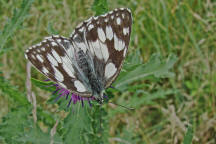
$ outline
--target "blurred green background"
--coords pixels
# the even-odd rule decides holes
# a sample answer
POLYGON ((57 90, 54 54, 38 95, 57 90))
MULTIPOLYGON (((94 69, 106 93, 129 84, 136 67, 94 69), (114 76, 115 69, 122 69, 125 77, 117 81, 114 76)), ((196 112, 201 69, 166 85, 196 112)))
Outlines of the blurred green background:
MULTIPOLYGON (((0 73, 0 143, 7 143, 11 144, 18 143, 78 143, 147 144, 187 144, 191 143, 210 144, 216 144, 216 30, 216 2, 212 0, 126 0, 107 1, 103 0, 52 0, 40 0, 0 0, 0 73), (57 34, 68 37, 77 24, 92 16, 102 8, 102 12, 121 7, 129 7, 133 14, 133 22, 131 40, 128 55, 121 74, 114 84, 118 90, 108 90, 109 96, 113 96, 110 101, 130 107, 134 107, 133 112, 109 103, 103 104, 102 112, 96 103, 91 109, 86 103, 83 109, 79 103, 73 105, 75 112, 67 109, 68 100, 62 99, 56 103, 51 100, 54 96, 40 86, 40 82, 33 82, 32 89, 36 97, 36 105, 27 102, 26 71, 26 61, 24 57, 24 52, 28 47, 41 41, 46 36, 57 34), (101 124, 103 132, 98 128, 101 124), (103 118, 100 124, 100 117, 103 118)), ((46 78, 32 67, 32 77, 41 81, 46 78)))

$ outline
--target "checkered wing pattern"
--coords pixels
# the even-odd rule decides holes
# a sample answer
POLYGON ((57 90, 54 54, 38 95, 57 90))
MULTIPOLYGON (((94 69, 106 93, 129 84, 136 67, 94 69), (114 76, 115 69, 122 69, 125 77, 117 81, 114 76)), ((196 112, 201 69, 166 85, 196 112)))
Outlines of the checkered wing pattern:
POLYGON ((85 52, 90 53, 94 63, 94 68, 98 77, 103 83, 105 88, 109 87, 114 80, 115 80, 118 75, 120 71, 125 57, 127 52, 130 39, 132 20, 132 18, 130 10, 125 8, 119 8, 100 16, 92 17, 78 25, 72 34, 70 39, 79 47, 85 52))
POLYGON ((75 49, 73 45, 71 44, 70 40, 64 37, 56 35, 56 36, 47 37, 41 42, 40 43, 33 46, 26 50, 26 54, 25 55, 28 60, 32 63, 32 65, 36 67, 40 72, 53 81, 59 84, 63 87, 77 94, 84 96, 91 96, 91 92, 88 91, 81 81, 77 77, 77 73, 73 61, 74 61, 73 57, 75 49))
POLYGON ((25 55, 28 60, 43 74, 50 79, 58 84, 74 93, 84 97, 89 97, 93 95, 95 90, 98 93, 103 90, 110 86, 112 82, 116 79, 120 71, 125 57, 127 52, 130 39, 132 20, 131 13, 129 9, 119 8, 102 15, 96 17, 92 17, 78 25, 75 29, 71 36, 67 38, 60 36, 53 36, 45 38, 42 42, 27 49, 25 55))

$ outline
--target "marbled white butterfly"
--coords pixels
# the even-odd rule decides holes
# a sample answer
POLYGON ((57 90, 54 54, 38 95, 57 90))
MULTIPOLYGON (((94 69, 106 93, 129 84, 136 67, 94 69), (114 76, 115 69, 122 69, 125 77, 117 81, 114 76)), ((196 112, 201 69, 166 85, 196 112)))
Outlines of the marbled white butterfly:
POLYGON ((99 103, 103 103, 105 89, 111 85, 118 75, 121 69, 124 59, 126 55, 130 39, 132 20, 132 18, 130 10, 125 8, 119 8, 100 16, 92 17, 78 25, 69 38, 61 36, 55 35, 46 38, 41 42, 33 46, 26 50, 25 57, 44 75, 61 86, 82 97, 89 97, 94 96, 99 103))

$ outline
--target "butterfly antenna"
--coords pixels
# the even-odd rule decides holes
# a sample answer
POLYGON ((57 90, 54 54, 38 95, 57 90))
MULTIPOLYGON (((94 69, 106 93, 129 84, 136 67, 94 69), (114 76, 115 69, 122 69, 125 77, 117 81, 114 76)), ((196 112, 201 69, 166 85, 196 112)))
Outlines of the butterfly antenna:
POLYGON ((119 106, 126 109, 131 110, 135 110, 135 108, 123 106, 124 105, 117 104, 112 102, 108 102, 117 106, 119 106))

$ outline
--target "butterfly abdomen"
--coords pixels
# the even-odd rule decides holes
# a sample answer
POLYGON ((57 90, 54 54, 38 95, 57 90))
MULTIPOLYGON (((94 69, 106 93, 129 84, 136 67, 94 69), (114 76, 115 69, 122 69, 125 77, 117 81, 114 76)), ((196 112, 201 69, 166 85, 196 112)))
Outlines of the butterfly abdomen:
POLYGON ((90 70, 86 55, 82 50, 79 50, 77 54, 78 58, 77 56, 77 61, 78 65, 82 71, 85 75, 87 78, 88 76, 91 72, 91 68, 90 70))

